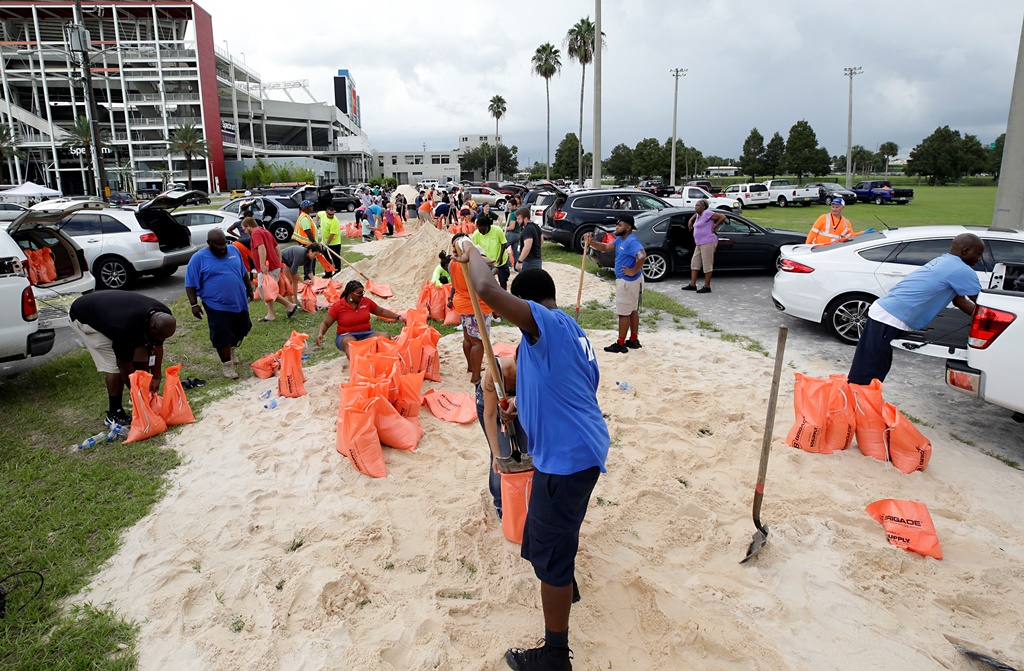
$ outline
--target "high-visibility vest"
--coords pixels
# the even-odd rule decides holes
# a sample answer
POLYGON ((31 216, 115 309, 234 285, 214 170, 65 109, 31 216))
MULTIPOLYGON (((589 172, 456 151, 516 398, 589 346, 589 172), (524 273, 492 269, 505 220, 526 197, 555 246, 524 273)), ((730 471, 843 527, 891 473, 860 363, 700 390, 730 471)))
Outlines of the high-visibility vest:
POLYGON ((293 232, 292 239, 300 244, 307 246, 316 242, 317 238, 317 230, 316 225, 312 217, 309 214, 302 212, 298 218, 293 232), (309 224, 308 228, 304 228, 302 224, 305 219, 309 224))
POLYGON ((837 221, 833 216, 831 212, 822 215, 816 222, 814 226, 809 233, 807 238, 804 244, 829 244, 845 238, 850 238, 853 234, 852 225, 846 217, 840 216, 837 221), (820 222, 824 222, 824 230, 818 227, 820 222))

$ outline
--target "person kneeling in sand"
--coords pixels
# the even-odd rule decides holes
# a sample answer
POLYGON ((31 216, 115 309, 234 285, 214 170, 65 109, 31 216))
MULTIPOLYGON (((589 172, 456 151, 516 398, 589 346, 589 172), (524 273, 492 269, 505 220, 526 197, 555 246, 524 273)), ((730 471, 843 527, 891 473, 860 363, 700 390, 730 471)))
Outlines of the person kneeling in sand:
POLYGON ((332 324, 337 323, 335 345, 348 357, 348 343, 354 340, 360 341, 375 336, 381 336, 391 340, 391 335, 385 332, 372 330, 370 320, 370 314, 380 317, 405 323, 405 317, 382 307, 364 295, 364 287, 358 280, 352 280, 346 284, 339 300, 331 305, 326 316, 320 326, 316 341, 317 347, 321 347, 324 336, 332 324))

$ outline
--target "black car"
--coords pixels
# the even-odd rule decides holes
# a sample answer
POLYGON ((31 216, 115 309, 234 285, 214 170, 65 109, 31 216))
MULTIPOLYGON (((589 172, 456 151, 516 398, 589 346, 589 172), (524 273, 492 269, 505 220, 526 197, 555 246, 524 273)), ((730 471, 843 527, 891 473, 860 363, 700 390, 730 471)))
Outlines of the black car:
POLYGON ((809 188, 817 187, 819 191, 819 198, 820 202, 830 205, 832 200, 836 197, 842 197, 847 205, 857 202, 857 197, 854 192, 837 183, 823 183, 815 182, 804 185, 809 188))
POLYGON ((136 205, 138 202, 135 197, 128 193, 118 192, 111 192, 109 202, 112 205, 136 205))
POLYGON ((567 194, 565 202, 557 212, 548 211, 541 226, 543 237, 557 242, 570 249, 581 252, 583 248, 583 235, 595 231, 598 227, 609 226, 613 228, 619 216, 629 214, 636 216, 647 211, 659 211, 672 207, 669 203, 658 197, 634 188, 585 191, 567 194))
MULTIPOLYGON (((719 240, 714 259, 714 270, 732 270, 775 271, 781 245, 803 244, 806 234, 793 231, 763 227, 736 214, 721 212, 726 218, 717 231, 719 240)), ((672 208, 658 212, 643 213, 636 217, 636 233, 647 254, 642 271, 646 280, 659 281, 666 279, 670 273, 689 272, 691 258, 695 245, 688 223, 695 212, 694 208, 672 208)), ((614 252, 602 252, 594 255, 600 267, 614 268, 614 252)), ((598 237, 613 232, 615 226, 602 226, 597 233, 598 237)))
POLYGON ((639 183, 638 188, 642 190, 657 196, 666 197, 671 196, 675 191, 673 187, 667 185, 661 180, 644 180, 639 183))

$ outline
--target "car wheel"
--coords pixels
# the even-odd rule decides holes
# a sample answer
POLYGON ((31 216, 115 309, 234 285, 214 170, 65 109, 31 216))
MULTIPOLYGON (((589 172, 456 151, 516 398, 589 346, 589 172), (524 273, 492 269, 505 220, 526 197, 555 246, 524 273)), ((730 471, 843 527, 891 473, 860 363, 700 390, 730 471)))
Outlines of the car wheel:
POLYGON ((736 211, 735 209, 736 214, 741 214, 743 210, 744 206, 743 202, 739 200, 737 200, 737 206, 736 211))
POLYGON ((883 205, 884 203, 884 199, 879 195, 874 198, 874 204, 879 205, 883 205))
POLYGON ((772 260, 768 267, 768 271, 773 273, 782 270, 782 266, 781 251, 777 249, 772 260))
POLYGON ((279 223, 273 224, 270 229, 273 236, 278 243, 283 243, 291 240, 292 230, 286 223, 280 222, 279 223))
POLYGON ((829 206, 830 206, 833 200, 833 196, 827 196, 824 200, 825 204, 829 206))
POLYGON ((777 201, 778 207, 782 208, 786 207, 788 204, 788 202, 784 196, 780 196, 777 201))
POLYGON ((824 317, 824 321, 831 334, 845 344, 856 345, 867 322, 869 308, 876 298, 868 294, 848 294, 836 298, 827 306, 824 317))
POLYGON ((346 206, 346 208, 345 208, 347 212, 354 212, 356 208, 356 204, 349 202, 346 206))
POLYGON ((166 278, 171 276, 178 270, 179 266, 171 266, 167 267, 163 267, 157 270, 152 273, 154 277, 161 278, 166 278))
POLYGON ((645 279, 654 282, 662 281, 669 275, 669 259, 663 254, 656 251, 652 251, 647 255, 642 268, 642 272, 645 279))
POLYGON ((499 200, 495 203, 495 207, 499 209, 504 209, 506 202, 505 200, 499 200))
POLYGON ((572 250, 582 254, 583 250, 583 238, 586 233, 594 234, 595 230, 593 226, 580 226, 577 230, 573 238, 572 250))
POLYGON ((134 280, 134 270, 128 262, 119 257, 105 257, 94 266, 94 273, 98 286, 105 289, 126 289, 134 280))

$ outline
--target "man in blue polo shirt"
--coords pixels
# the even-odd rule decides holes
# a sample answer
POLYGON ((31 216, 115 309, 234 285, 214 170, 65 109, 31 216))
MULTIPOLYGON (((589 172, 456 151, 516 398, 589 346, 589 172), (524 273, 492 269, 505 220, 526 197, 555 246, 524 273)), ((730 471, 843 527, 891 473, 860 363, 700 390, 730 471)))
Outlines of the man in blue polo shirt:
POLYGON ((955 237, 949 253, 932 260, 903 279, 885 296, 874 302, 869 310, 867 322, 859 340, 848 377, 850 383, 868 385, 874 378, 883 382, 892 365, 891 341, 905 332, 924 328, 950 301, 967 315, 973 315, 975 308, 974 301, 982 288, 973 267, 980 260, 984 250, 984 242, 975 234, 965 233, 955 237))
POLYGON ((635 227, 634 218, 628 214, 622 214, 618 219, 615 231, 615 238, 612 243, 597 242, 589 233, 584 236, 590 246, 599 251, 615 251, 615 272, 616 278, 615 311, 618 316, 618 337, 617 342, 603 349, 608 352, 619 353, 628 353, 629 349, 639 349, 641 345, 638 339, 639 315, 638 310, 643 288, 642 266, 647 256, 642 244, 634 233, 635 227), (632 336, 626 341, 627 329, 632 336))
POLYGON ((218 228, 208 232, 207 247, 193 255, 186 268, 185 289, 194 318, 202 319, 205 306, 212 345, 217 351, 222 363, 224 378, 238 379, 234 366, 238 361, 234 351, 251 329, 251 322, 248 310, 248 299, 252 292, 248 274, 240 253, 234 246, 227 244, 224 232, 218 228), (197 301, 202 298, 202 307, 197 301))
POLYGON ((574 577, 580 530, 592 492, 605 465, 609 444, 609 433, 596 397, 600 375, 594 350, 585 333, 570 316, 556 307, 554 280, 542 269, 526 269, 512 281, 510 294, 499 287, 488 264, 473 245, 466 244, 452 260, 469 264, 469 276, 480 298, 523 332, 518 352, 515 402, 500 413, 509 420, 516 414, 530 440, 530 452, 535 470, 520 556, 530 561, 541 584, 541 597, 545 627, 544 645, 531 649, 509 649, 505 654, 506 663, 514 670, 571 669, 568 630, 572 602, 579 599, 574 577))

